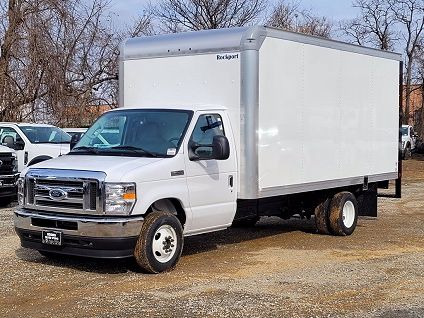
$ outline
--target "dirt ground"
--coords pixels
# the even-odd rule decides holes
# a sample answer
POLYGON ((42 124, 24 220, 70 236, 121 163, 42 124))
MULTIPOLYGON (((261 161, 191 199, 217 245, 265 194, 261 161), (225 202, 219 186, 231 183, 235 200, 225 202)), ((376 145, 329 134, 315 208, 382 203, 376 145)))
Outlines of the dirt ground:
POLYGON ((177 268, 169 273, 157 275, 140 274, 132 260, 108 261, 66 257, 52 261, 31 250, 21 248, 18 238, 14 233, 12 221, 12 208, 0 210, 0 317, 267 317, 424 317, 424 156, 404 163, 403 196, 402 200, 379 198, 379 215, 377 219, 361 218, 354 234, 349 237, 334 237, 315 234, 314 221, 295 220, 287 221, 271 218, 262 219, 254 229, 233 229, 201 236, 186 238, 183 256, 177 268))

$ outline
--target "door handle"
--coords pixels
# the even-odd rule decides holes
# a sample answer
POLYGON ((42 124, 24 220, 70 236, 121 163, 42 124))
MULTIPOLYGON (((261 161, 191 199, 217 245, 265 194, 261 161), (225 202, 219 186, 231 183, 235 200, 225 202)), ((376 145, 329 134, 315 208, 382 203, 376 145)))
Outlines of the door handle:
POLYGON ((229 187, 232 188, 233 188, 234 184, 234 179, 232 175, 230 175, 229 178, 229 187))

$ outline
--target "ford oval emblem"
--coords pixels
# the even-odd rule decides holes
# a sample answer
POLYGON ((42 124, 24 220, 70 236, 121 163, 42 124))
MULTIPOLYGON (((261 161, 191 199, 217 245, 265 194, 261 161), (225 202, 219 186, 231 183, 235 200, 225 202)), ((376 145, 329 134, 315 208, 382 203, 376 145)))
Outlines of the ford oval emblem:
POLYGON ((60 189, 53 189, 49 191, 49 197, 53 200, 58 201, 62 200, 66 198, 67 194, 66 192, 60 189))

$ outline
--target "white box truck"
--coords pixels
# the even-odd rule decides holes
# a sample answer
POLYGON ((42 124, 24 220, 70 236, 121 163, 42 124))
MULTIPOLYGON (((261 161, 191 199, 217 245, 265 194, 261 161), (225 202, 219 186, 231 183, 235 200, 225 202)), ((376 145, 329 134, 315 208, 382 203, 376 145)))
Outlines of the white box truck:
POLYGON ((67 155, 34 166, 22 172, 19 182, 19 206, 15 213, 15 226, 23 247, 35 249, 48 256, 55 253, 108 258, 133 257, 146 272, 157 273, 171 269, 178 263, 183 247, 183 237, 226 229, 235 223, 252 225, 262 216, 279 216, 286 219, 298 214, 308 217, 315 216, 318 232, 344 236, 353 233, 359 215, 377 216, 377 186, 399 178, 399 77, 400 55, 271 28, 255 27, 214 30, 128 39, 122 46, 120 54, 120 108, 106 113, 95 122, 67 155))

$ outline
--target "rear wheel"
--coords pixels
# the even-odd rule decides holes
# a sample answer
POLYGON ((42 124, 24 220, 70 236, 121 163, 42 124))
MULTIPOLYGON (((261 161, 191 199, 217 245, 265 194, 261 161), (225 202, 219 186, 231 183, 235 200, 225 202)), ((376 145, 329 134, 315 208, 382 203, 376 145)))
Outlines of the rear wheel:
POLYGON ((134 256, 138 265, 147 273, 158 273, 168 271, 174 268, 178 262, 182 253, 183 243, 183 230, 181 224, 175 215, 167 212, 158 211, 152 213, 147 216, 143 224, 134 252, 134 256))
POLYGON ((329 218, 330 220, 330 227, 331 233, 335 235, 344 236, 351 235, 354 231, 356 227, 358 216, 358 206, 357 201, 355 197, 352 193, 348 192, 342 192, 335 194, 331 201, 329 218))
POLYGON ((329 212, 331 200, 330 198, 327 198, 316 207, 314 212, 315 216, 315 222, 318 233, 323 234, 330 234, 329 216, 329 212))

